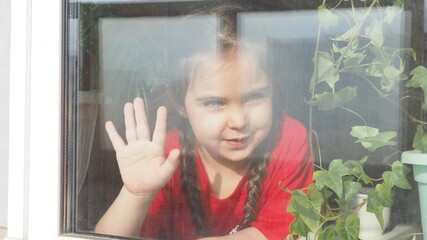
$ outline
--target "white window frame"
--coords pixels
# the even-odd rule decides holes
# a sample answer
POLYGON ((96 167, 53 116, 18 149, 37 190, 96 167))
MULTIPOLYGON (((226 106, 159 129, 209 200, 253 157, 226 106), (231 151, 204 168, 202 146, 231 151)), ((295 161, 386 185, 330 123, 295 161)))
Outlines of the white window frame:
POLYGON ((8 231, 6 240, 29 239, 84 239, 82 238, 61 236, 62 221, 61 214, 61 209, 63 205, 61 201, 61 147, 62 69, 62 57, 63 1, 27 0, 11 0, 11 37, 10 70, 10 101, 9 154, 8 207, 8 231))

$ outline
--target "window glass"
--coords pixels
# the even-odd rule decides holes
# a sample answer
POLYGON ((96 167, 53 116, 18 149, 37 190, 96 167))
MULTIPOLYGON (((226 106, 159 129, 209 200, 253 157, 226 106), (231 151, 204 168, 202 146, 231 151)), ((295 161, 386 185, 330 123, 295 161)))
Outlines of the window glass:
POLYGON ((65 5, 64 156, 64 233, 164 239, 181 239, 247 233, 270 239, 285 239, 288 234, 298 235, 335 233, 345 240, 340 229, 346 222, 358 230, 348 230, 349 234, 394 239, 409 234, 421 235, 421 217, 417 183, 413 179, 412 166, 401 164, 401 153, 411 149, 418 123, 424 126, 423 103, 424 45, 423 5, 417 2, 335 1, 321 3, 270 1, 102 1, 69 0, 65 5), (361 232, 366 221, 359 214, 363 205, 379 217, 384 229, 361 232), (367 193, 361 202, 355 204, 358 192, 367 193), (306 204, 317 207, 305 211, 306 204))

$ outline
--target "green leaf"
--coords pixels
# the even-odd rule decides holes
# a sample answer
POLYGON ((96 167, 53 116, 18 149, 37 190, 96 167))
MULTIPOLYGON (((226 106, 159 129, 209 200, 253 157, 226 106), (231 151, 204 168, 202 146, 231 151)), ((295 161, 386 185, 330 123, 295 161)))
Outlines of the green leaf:
POLYGON ((407 176, 410 171, 409 168, 399 161, 395 161, 392 165, 392 171, 387 171, 382 174, 382 175, 384 179, 385 183, 389 183, 403 189, 411 189, 411 186, 408 180, 407 176))
POLYGON ((330 226, 320 232, 318 236, 318 240, 335 240, 336 238, 334 234, 334 232, 332 226, 330 226))
POLYGON ((351 169, 353 175, 357 177, 358 179, 362 179, 362 181, 366 184, 368 184, 372 182, 372 180, 365 172, 363 168, 363 164, 367 161, 368 157, 369 156, 366 156, 359 161, 349 160, 344 163, 347 167, 351 169))
POLYGON ((384 77, 384 64, 378 61, 373 60, 369 66, 366 71, 369 76, 376 77, 384 77))
POLYGON ((330 163, 329 167, 329 171, 316 171, 314 174, 313 178, 316 182, 316 185, 318 189, 323 189, 325 185, 333 191, 341 198, 343 195, 343 182, 342 177, 346 175, 350 175, 351 173, 350 169, 349 169, 342 164, 342 160, 340 159, 335 159, 330 163))
POLYGON ((353 129, 352 130, 350 134, 354 137, 359 138, 357 139, 362 139, 367 137, 371 137, 375 136, 379 134, 379 129, 371 127, 365 126, 355 126, 351 128, 353 129))
POLYGON ((305 236, 310 232, 310 230, 308 226, 302 221, 301 217, 297 216, 291 223, 289 227, 289 230, 292 235, 305 236))
POLYGON ((360 164, 365 164, 367 161, 369 157, 367 156, 364 157, 360 160, 359 161, 360 164))
POLYGON ((362 188, 362 186, 360 183, 352 181, 345 181, 343 187, 344 191, 343 192, 343 197, 346 202, 350 202, 353 200, 354 196, 354 194, 358 193, 362 188))
POLYGON ((384 22, 389 24, 393 21, 396 16, 402 12, 404 4, 402 0, 396 0, 392 6, 390 6, 386 7, 386 15, 383 20, 384 22))
POLYGON ((322 192, 317 189, 316 184, 313 183, 308 186, 308 195, 310 200, 316 208, 317 209, 319 209, 319 214, 322 205, 325 201, 324 194, 323 196, 322 192))
POLYGON ((368 191, 367 193, 368 197, 367 206, 367 211, 375 214, 382 228, 384 228, 384 222, 382 214, 384 207, 391 207, 392 204, 391 193, 392 184, 382 183, 384 184, 377 184, 375 188, 375 191, 368 191))
POLYGON ((384 41, 383 31, 382 24, 379 20, 375 19, 374 19, 371 26, 367 27, 366 28, 366 34, 371 40, 374 44, 376 46, 380 47, 383 45, 384 41))
POLYGON ((427 151, 427 133, 422 125, 418 125, 417 128, 413 143, 413 145, 414 149, 418 150, 424 153, 426 153, 427 151))
POLYGON ((315 208, 313 203, 310 200, 308 195, 303 191, 299 189, 291 191, 291 198, 288 204, 287 211, 294 214, 302 220, 307 226, 311 231, 316 232, 320 225, 320 220, 321 218, 320 213, 320 209, 315 208))
MULTIPOLYGON (((334 200, 338 205, 339 211, 347 215, 353 213, 354 210, 351 207, 348 202, 347 202, 342 198, 335 198, 334 200)), ((336 214, 330 214, 330 212, 328 216, 336 216, 336 214)))
POLYGON ((345 222, 342 218, 342 217, 338 218, 335 229, 337 233, 342 240, 356 240, 358 239, 359 231, 360 224, 359 219, 356 215, 352 214, 345 219, 345 222))
POLYGON ((390 145, 394 145, 397 144, 393 141, 389 141, 392 139, 396 136, 396 132, 392 131, 391 131, 380 133, 379 134, 379 129, 366 126, 354 126, 351 131, 350 134, 354 137, 358 138, 357 142, 361 143, 367 150, 371 151, 375 151, 377 148, 390 145))
POLYGON ((427 87, 427 68, 423 66, 419 66, 415 68, 410 72, 410 75, 412 75, 412 78, 407 82, 405 86, 408 87, 417 88, 421 88, 424 94, 424 102, 422 106, 423 111, 427 111, 427 95, 426 91, 427 87))
POLYGON ((339 17, 332 13, 332 11, 326 8, 326 7, 322 5, 318 7, 318 15, 320 22, 321 26, 325 29, 327 29, 332 26, 336 26, 338 23, 339 17))
POLYGON ((331 110, 341 106, 350 101, 357 95, 357 88, 355 87, 346 87, 336 92, 326 92, 319 94, 315 94, 316 101, 309 102, 309 104, 317 106, 319 110, 331 110))
POLYGON ((359 24, 357 24, 355 25, 349 29, 343 34, 334 38, 330 38, 333 40, 338 41, 344 41, 346 42, 351 39, 356 37, 356 35, 358 35, 360 28, 359 29, 359 24))
POLYGON ((355 52, 351 55, 353 56, 347 56, 343 61, 345 66, 350 67, 352 67, 348 69, 352 72, 356 71, 353 69, 357 69, 357 72, 364 72, 362 66, 361 68, 360 64, 366 57, 366 53, 365 55, 364 51, 360 51, 362 52, 355 52))
POLYGON ((314 78, 311 80, 311 89, 313 89, 315 85, 316 85, 322 82, 326 82, 330 87, 333 91, 335 84, 340 79, 339 74, 337 74, 335 63, 332 60, 332 56, 329 54, 324 53, 326 54, 319 54, 317 60, 317 78, 318 79, 314 78))
POLYGON ((398 69, 393 66, 389 65, 384 67, 383 70, 383 77, 381 77, 381 81, 382 89, 387 91, 389 92, 395 89, 398 85, 400 81, 405 80, 407 79, 406 75, 403 73, 404 69, 404 64, 402 59, 400 59, 400 64, 398 69))

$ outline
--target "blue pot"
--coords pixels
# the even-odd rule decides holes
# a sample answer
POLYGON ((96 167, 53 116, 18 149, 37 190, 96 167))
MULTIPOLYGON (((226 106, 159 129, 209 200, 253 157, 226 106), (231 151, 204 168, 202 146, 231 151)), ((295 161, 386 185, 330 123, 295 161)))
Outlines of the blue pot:
POLYGON ((427 240, 427 153, 423 153, 417 150, 413 150, 411 151, 406 151, 402 153, 401 161, 406 164, 410 164, 413 165, 413 171, 415 180, 418 184, 420 203, 421 217, 422 221, 423 237, 424 240, 427 240))

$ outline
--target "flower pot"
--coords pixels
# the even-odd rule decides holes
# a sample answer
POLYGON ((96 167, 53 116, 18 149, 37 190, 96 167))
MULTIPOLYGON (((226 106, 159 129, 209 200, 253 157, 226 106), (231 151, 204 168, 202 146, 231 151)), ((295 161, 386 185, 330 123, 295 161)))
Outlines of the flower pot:
POLYGON ((415 180, 418 184, 420 203, 421 217, 422 222, 423 236, 424 240, 427 240, 427 153, 423 153, 416 150, 409 151, 403 152, 401 159, 403 163, 413 165, 413 172, 415 180))
MULTIPOLYGON (((391 208, 386 206, 383 210, 384 228, 382 228, 376 217, 374 213, 367 212, 365 203, 356 214, 359 217, 360 221, 359 239, 375 239, 383 234, 384 230, 388 225, 390 221, 390 216, 391 208)), ((367 194, 363 194, 370 188, 365 188, 361 190, 364 193, 358 193, 354 195, 353 206, 355 206, 362 202, 368 198, 367 194)))

